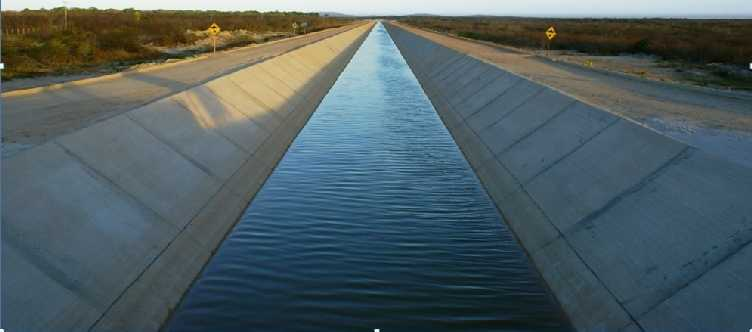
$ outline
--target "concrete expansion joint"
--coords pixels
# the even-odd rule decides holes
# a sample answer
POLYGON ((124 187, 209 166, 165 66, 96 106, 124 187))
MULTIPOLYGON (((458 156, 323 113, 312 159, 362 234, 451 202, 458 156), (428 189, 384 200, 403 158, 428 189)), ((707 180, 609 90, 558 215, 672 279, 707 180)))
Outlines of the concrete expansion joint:
POLYGON ((432 80, 437 78, 443 75, 443 74, 448 68, 451 72, 451 70, 456 69, 453 65, 455 63, 463 59, 463 57, 459 54, 453 54, 454 58, 449 62, 444 64, 442 70, 441 68, 438 72, 432 73, 428 73, 427 79, 431 79, 432 80))
MULTIPOLYGON (((556 231, 558 235, 554 238, 544 243, 538 250, 541 250, 552 245, 559 240, 563 241, 567 246, 576 256, 579 261, 583 264, 596 280, 600 286, 604 289, 619 306, 625 314, 629 316, 631 322, 644 331, 635 317, 632 316, 623 304, 618 299, 614 293, 609 289, 597 273, 587 263, 576 249, 574 246, 572 246, 568 239, 559 227, 552 222, 552 220, 534 197, 528 193, 526 189, 522 185, 521 191, 530 198, 531 202, 535 205, 536 209, 541 213, 549 225, 551 225, 556 231)), ((499 162, 508 173, 510 171, 502 164, 504 163, 499 162)), ((512 174, 512 175, 519 184, 519 180, 512 174)), ((629 323, 624 326, 630 325, 629 323)))
POLYGON ((18 234, 4 229, 3 250, 12 249, 19 255, 27 259, 28 263, 41 271, 49 278, 66 290, 77 294, 87 304, 95 306, 100 300, 93 294, 80 286, 80 282, 77 278, 69 276, 65 271, 57 267, 46 258, 43 252, 40 251, 38 245, 31 243, 25 243, 18 234))
MULTIPOLYGON (((273 73, 269 72, 266 68, 262 67, 257 68, 266 74, 271 77, 275 79, 289 89, 297 94, 301 92, 297 90, 291 86, 290 86, 286 80, 281 80, 276 77, 273 73)), ((284 69, 281 70, 285 71, 284 69)))
MULTIPOLYGON (((220 100, 234 110, 241 114, 250 121, 261 128, 265 132, 269 135, 275 130, 271 128, 267 128, 264 124, 253 119, 249 116, 243 112, 231 103, 224 97, 217 95, 212 91, 211 93, 215 95, 218 100, 220 100)), ((228 82, 236 86, 238 86, 230 80, 228 82)), ((248 97, 253 98, 250 94, 248 97)), ((265 107, 260 105, 258 106, 265 107)))
MULTIPOLYGON (((200 170, 215 181, 219 182, 222 180, 208 168, 198 162, 193 158, 182 152, 177 145, 164 138, 164 137, 157 132, 152 130, 146 126, 140 121, 130 113, 126 113, 125 116, 127 118, 154 138, 161 143, 168 147, 174 152, 179 155, 194 166, 200 170)), ((188 111, 183 105, 179 103, 174 103, 179 105, 183 110, 188 111)))
POLYGON ((533 175, 524 185, 528 185, 533 182, 536 178, 545 173, 559 163, 575 153, 581 149, 608 129, 612 127, 624 119, 617 117, 616 116, 613 120, 594 134, 586 139, 574 149, 568 152, 554 161, 549 165, 545 167, 533 175))
MULTIPOLYGON (((438 99, 444 103, 448 109, 447 110, 451 112, 456 114, 457 113, 454 105, 450 104, 446 98, 441 94, 435 94, 433 98, 438 99)), ((436 106, 435 109, 440 109, 437 104, 437 108, 436 106)))
MULTIPOLYGON (((209 248, 196 239, 190 234, 184 234, 187 229, 192 226, 200 214, 209 204, 216 199, 221 192, 232 184, 226 181, 219 188, 205 203, 184 227, 180 229, 178 233, 159 254, 129 286, 126 290, 123 291, 119 297, 126 293, 129 287, 136 283, 140 278, 157 260, 179 237, 186 236, 190 238, 193 243, 195 243, 203 248, 209 253, 210 257, 213 257, 218 248, 209 248)), ((255 155, 251 155, 245 159, 239 168, 235 170, 229 178, 230 179, 239 174, 245 164, 251 161, 255 158, 255 155)), ((224 241, 229 233, 240 218, 240 215, 225 231, 219 244, 224 241)), ((194 277, 191 286, 208 264, 207 260, 203 265, 200 271, 194 277)), ((261 182, 259 188, 264 184, 267 178, 265 177, 261 182)), ((107 312, 104 312, 98 321, 105 317, 107 312)), ((176 306, 179 306, 182 301, 182 296, 181 298, 176 306)), ((96 322, 92 327, 92 328, 96 326, 96 322)), ((114 301, 113 305, 117 302, 118 301, 114 301)), ((254 192, 252 196, 256 196, 254 192)), ((165 322, 169 321, 169 317, 165 322)), ((186 295, 184 292, 183 297, 186 295)))
POLYGON ((160 221, 170 225, 178 230, 177 234, 154 256, 128 285, 113 299, 94 322, 90 326, 86 331, 91 331, 106 315, 112 308, 123 296, 163 254, 183 231, 186 227, 180 228, 170 222, 168 218, 164 217, 147 205, 142 203, 139 199, 121 187, 104 174, 99 172, 77 155, 55 140, 54 144, 60 148, 69 156, 81 164, 84 170, 98 179, 102 179, 108 183, 112 188, 116 188, 141 208, 146 210, 158 217, 160 221))
MULTIPOLYGON (((745 241, 741 243, 725 255, 709 266, 696 276, 692 278, 676 288, 673 292, 644 311, 644 313, 640 316, 645 316, 671 299, 675 295, 680 293, 695 282, 701 279, 710 272, 714 270, 728 261, 748 247, 752 247, 752 237, 751 237, 745 241)), ((688 158, 696 151, 694 149, 686 153, 689 154, 684 158, 688 158)))
POLYGON ((513 84, 511 85, 507 88, 501 91, 501 93, 495 97, 490 100, 482 106, 466 116, 463 117, 463 119, 467 119, 472 117, 481 111, 486 107, 498 100, 505 97, 508 91, 510 91, 515 87, 522 83, 522 80, 518 80, 513 84))
MULTIPOLYGON (((458 105, 461 105, 475 97, 484 89, 494 83, 498 77, 503 76, 500 74, 492 79, 486 82, 481 84, 476 90, 475 88, 473 93, 457 102, 458 105)), ((456 90, 457 91, 463 91, 464 86, 466 86, 478 79, 478 78, 484 74, 480 74, 475 78, 456 90)), ((501 93, 482 106, 485 106, 489 104, 500 97, 503 93, 501 93)), ((473 112, 473 114, 480 110, 484 108, 482 107, 477 110, 473 112)), ((513 86, 511 86, 502 91, 506 91, 513 86)), ((494 69, 489 69, 490 71, 494 69)))
MULTIPOLYGON (((226 140, 226 141, 237 149, 246 153, 250 155, 251 155, 256 151, 250 151, 245 147, 241 145, 236 142, 224 133, 221 131, 217 131, 216 134, 226 140)), ((247 118, 244 114, 243 116, 246 117, 247 121, 252 122, 252 120, 247 118)), ((266 131, 262 128, 261 129, 262 131, 266 131)))
MULTIPOLYGON (((477 90, 476 94, 480 92, 483 89, 494 83, 498 78, 502 77, 505 73, 501 71, 492 69, 494 68, 490 68, 480 73, 472 79, 467 81, 457 88, 457 91, 463 91, 466 89, 471 88, 470 85, 478 80, 484 75, 490 72, 495 75, 491 78, 479 88, 477 90)), ((492 98, 492 100, 485 104, 480 108, 487 106, 491 102, 497 98, 492 98)), ((507 91, 511 86, 507 87, 500 91, 507 91)), ((460 102, 464 102, 470 98, 465 98, 460 102)))
MULTIPOLYGON (((222 190, 222 189, 229 184, 225 181, 204 203, 190 218, 190 221, 183 226, 179 228, 177 232, 164 247, 123 290, 91 325, 87 331, 92 331, 104 318, 127 292, 137 283, 138 283, 145 273, 151 269, 152 267, 177 240, 182 237, 187 237, 191 239, 191 242, 196 244, 208 251, 206 252, 213 253, 212 249, 204 247, 201 242, 185 232, 193 223, 199 215, 222 190)), ((241 169, 239 168, 232 174, 234 175, 241 169)), ((201 274, 199 273, 196 277, 201 274)))
POLYGON ((286 122, 284 121, 291 117, 292 113, 295 111, 292 105, 288 105, 290 99, 281 96, 276 90, 272 88, 267 86, 270 90, 270 91, 274 93, 279 97, 285 100, 285 103, 280 108, 272 109, 272 112, 276 113, 281 111, 282 115, 280 120, 282 124, 286 122))
MULTIPOLYGON (((553 219, 549 217, 548 213, 542 207, 538 201, 527 191, 526 187, 521 184, 519 179, 505 165, 495 157, 494 158, 498 163, 512 178, 517 186, 517 189, 525 195, 529 197, 534 206, 541 214, 549 225, 551 225, 557 232, 557 238, 564 238, 564 233, 552 221, 553 219)), ((511 193, 501 199, 507 198, 514 193, 511 193)), ((545 247, 549 243, 545 243, 547 244, 541 246, 541 248, 545 247)), ((554 242, 555 239, 550 241, 550 242, 554 242)))
MULTIPOLYGON (((498 119, 490 124, 487 125, 480 129, 481 132, 489 128, 494 126, 502 121, 503 121, 514 113, 524 105, 530 101, 536 98, 545 91, 545 87, 540 87, 535 93, 521 101, 511 109, 504 114, 498 119)), ((505 93, 508 91, 512 90, 506 90, 505 93)), ((520 85, 521 83, 523 81, 520 81, 520 85)))
MULTIPOLYGON (((536 132, 558 118, 567 111, 577 104, 577 100, 572 100, 561 109, 556 112, 555 114, 536 126, 520 137, 513 142, 511 144, 494 155, 498 156, 501 155, 508 151, 514 147, 519 143, 524 140, 528 138, 536 132)), ((563 157, 557 160, 557 162, 561 160, 565 157, 571 154, 573 152, 569 152, 563 157)), ((584 144, 584 143, 577 146, 579 147, 574 149, 576 150, 584 144)), ((617 121, 615 120, 608 125, 611 125, 617 121)), ((588 140, 592 139, 592 135, 588 140)), ((529 181, 525 184, 527 184, 531 181, 529 181)), ((602 130, 598 132, 599 134, 602 130)))
POLYGON ((94 177, 94 178, 106 181, 112 188, 116 188, 119 192, 127 196, 131 200, 136 203, 141 207, 157 216, 161 220, 166 223, 177 228, 169 219, 139 200, 138 198, 127 191, 106 175, 100 172, 95 168, 74 152, 69 149, 64 145, 56 140, 51 141, 67 155, 79 163, 86 172, 94 177))
POLYGON ((171 239, 164 248, 157 253, 138 274, 115 298, 105 309, 93 323, 89 327, 86 331, 90 331, 94 330, 113 308, 127 293, 144 275, 163 255, 173 244, 176 240, 180 237, 187 226, 179 230, 176 236, 171 239))
MULTIPOLYGON (((625 307, 625 303, 621 301, 606 284, 592 267, 587 262, 569 241, 567 234, 571 234, 584 227, 588 227, 588 224, 627 197, 639 191, 658 177, 670 167, 680 161, 690 157, 693 152, 692 148, 687 146, 671 158, 661 165, 637 184, 629 188, 612 199, 603 206, 574 224, 566 234, 557 229, 561 233, 561 238, 575 255, 578 259, 590 272, 603 288, 621 308, 624 313, 629 316, 630 320, 643 331, 644 329, 640 324, 637 318, 625 307)), ((671 297, 677 291, 673 291, 672 295, 667 296, 662 302, 671 297)), ((646 311, 646 314, 656 307, 654 306, 646 311)))
POLYGON ((465 64, 461 64, 457 66, 451 67, 450 66, 448 71, 441 73, 443 74, 438 75, 432 79, 432 84, 436 85, 438 87, 444 82, 449 79, 453 77, 456 73, 461 73, 465 66, 466 66, 466 62, 465 64))
POLYGON ((468 58, 462 56, 458 56, 459 60, 454 63, 463 61, 465 62, 458 65, 454 65, 448 66, 443 67, 439 74, 435 75, 436 76, 432 79, 438 83, 442 82, 457 73, 462 71, 465 67, 467 67, 470 62, 471 61, 464 61, 468 58))
MULTIPOLYGON (((246 97, 255 103, 260 106, 269 114, 276 119, 282 122, 283 118, 279 118, 279 114, 271 109, 272 108, 262 101, 254 96, 250 94, 246 93, 246 97)), ((245 91, 245 89, 241 87, 238 83, 231 79, 227 81, 242 91, 245 91)), ((270 132, 275 130, 276 128, 273 129, 269 128, 265 128, 270 132)))
POLYGON ((601 207, 595 210, 578 221, 573 224, 570 228, 569 234, 573 233, 592 224, 592 221, 599 217, 626 198, 633 194, 638 192, 656 179, 672 166, 685 159, 689 158, 696 150, 696 149, 689 146, 685 146, 672 157, 659 166, 637 183, 618 194, 601 207))
MULTIPOLYGON (((592 275, 596 280, 601 287, 607 292, 612 299, 629 318, 632 324, 635 324, 640 330, 644 331, 644 329, 640 324, 636 317, 632 315, 632 313, 628 311, 624 304, 620 301, 616 295, 606 284, 602 279, 596 272, 587 262, 571 243, 567 237, 562 235, 561 239, 567 246, 573 252, 577 258, 582 264, 592 275)), ((627 326, 631 324, 626 324, 627 326)))

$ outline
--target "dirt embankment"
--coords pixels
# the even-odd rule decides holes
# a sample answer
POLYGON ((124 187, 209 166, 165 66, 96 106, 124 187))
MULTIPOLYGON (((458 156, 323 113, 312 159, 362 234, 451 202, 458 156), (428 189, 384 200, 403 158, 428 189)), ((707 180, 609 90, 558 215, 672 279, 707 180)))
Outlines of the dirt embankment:
POLYGON ((706 87, 721 90, 729 90, 752 91, 752 70, 718 63, 706 64, 690 64, 685 62, 665 60, 655 56, 640 54, 625 54, 610 56, 594 55, 580 52, 566 51, 531 51, 532 54, 548 58, 554 61, 558 61, 604 71, 650 80, 694 86, 706 87))

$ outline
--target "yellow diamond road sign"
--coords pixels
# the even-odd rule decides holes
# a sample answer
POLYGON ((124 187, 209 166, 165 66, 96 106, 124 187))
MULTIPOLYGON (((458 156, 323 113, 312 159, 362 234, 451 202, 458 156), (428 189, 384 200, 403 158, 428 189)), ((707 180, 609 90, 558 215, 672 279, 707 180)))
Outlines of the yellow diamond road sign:
POLYGON ((545 33, 548 39, 550 40, 554 39, 557 34, 553 26, 551 27, 549 27, 547 31, 545 33))
POLYGON ((215 35, 219 33, 220 31, 220 27, 215 23, 213 23, 207 30, 210 34, 215 35))

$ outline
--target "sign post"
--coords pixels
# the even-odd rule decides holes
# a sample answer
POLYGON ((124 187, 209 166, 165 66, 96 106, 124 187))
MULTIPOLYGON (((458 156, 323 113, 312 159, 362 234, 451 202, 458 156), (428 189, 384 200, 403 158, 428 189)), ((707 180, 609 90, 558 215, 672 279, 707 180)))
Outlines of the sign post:
POLYGON ((64 30, 67 31, 68 13, 67 7, 68 1, 66 0, 64 2, 63 0, 64 8, 64 30))
POLYGON ((550 50, 550 44, 552 40, 556 37, 557 33, 554 27, 552 26, 551 26, 546 30, 545 34, 548 40, 546 44, 547 51, 546 54, 548 57, 550 50))
POLYGON ((216 53, 216 44, 217 36, 221 30, 220 31, 220 27, 215 23, 211 23, 213 24, 207 29, 207 32, 212 36, 213 44, 213 53, 216 53))

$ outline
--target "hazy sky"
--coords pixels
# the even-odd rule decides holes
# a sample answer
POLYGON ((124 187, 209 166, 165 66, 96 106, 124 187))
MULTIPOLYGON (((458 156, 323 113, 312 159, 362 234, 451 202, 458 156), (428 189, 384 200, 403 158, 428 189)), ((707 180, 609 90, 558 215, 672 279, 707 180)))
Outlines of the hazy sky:
MULTIPOLYGON (((452 1, 430 0, 385 0, 369 2, 338 0, 198 0, 68 0, 68 5, 74 7, 157 9, 184 9, 255 10, 266 11, 279 10, 283 11, 292 10, 311 12, 316 11, 339 12, 349 14, 402 14, 425 13, 452 15, 472 15, 476 14, 499 15, 548 16, 719 16, 752 17, 752 0, 599 0, 456 0, 452 1)), ((2 9, 49 8, 62 6, 63 0, 2 0, 2 9)))

